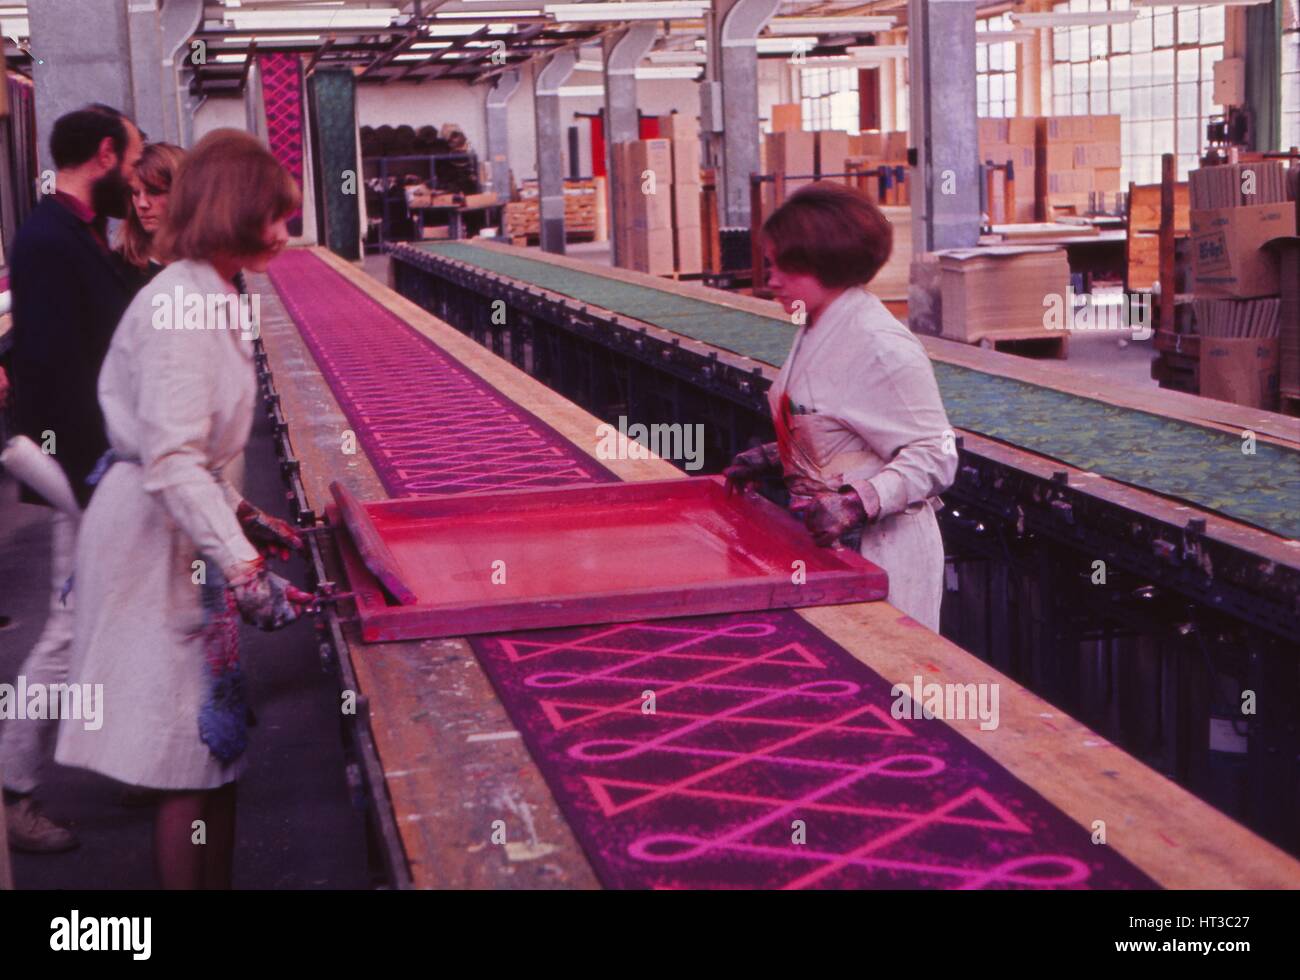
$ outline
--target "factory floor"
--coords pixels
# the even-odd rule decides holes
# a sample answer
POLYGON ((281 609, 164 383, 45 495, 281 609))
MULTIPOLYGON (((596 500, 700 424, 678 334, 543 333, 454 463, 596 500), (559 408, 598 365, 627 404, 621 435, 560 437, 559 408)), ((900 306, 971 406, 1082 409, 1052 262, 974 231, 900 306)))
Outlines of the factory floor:
MULTIPOLYGON (((363 814, 351 807, 339 734, 339 697, 336 680, 322 671, 312 621, 307 620, 270 634, 243 627, 241 648, 250 698, 259 720, 251 732, 250 765, 239 786, 234 886, 241 889, 352 889, 369 887, 363 814)), ((71 826, 82 840, 79 850, 57 855, 13 855, 14 886, 21 889, 155 888, 152 854, 152 807, 123 806, 121 784, 86 771, 51 765, 37 796, 50 816, 71 826)), ((14 683, 21 664, 42 629, 48 602, 49 543, 43 508, 19 503, 14 481, 0 477, 0 683, 14 683)), ((284 516, 283 494, 267 422, 259 412, 247 457, 246 496, 264 509, 284 516)), ((280 572, 304 584, 300 561, 280 572)))

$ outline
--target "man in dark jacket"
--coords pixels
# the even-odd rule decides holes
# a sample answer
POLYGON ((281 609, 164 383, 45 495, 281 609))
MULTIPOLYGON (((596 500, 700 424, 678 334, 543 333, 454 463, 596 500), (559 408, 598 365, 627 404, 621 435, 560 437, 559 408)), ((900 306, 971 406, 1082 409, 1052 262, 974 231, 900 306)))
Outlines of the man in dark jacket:
MULTIPOLYGON (((49 141, 56 169, 54 193, 47 193, 20 228, 10 255, 14 343, 10 360, 14 424, 18 433, 25 435, 60 465, 81 508, 87 505, 92 489, 85 481, 108 444, 97 394, 98 376, 115 329, 131 298, 129 286, 110 252, 106 232, 107 217, 125 217, 130 200, 130 182, 142 150, 142 136, 132 122, 109 106, 91 105, 57 119, 49 141)), ((32 799, 41 769, 51 756, 58 720, 18 717, 7 721, 0 732, 0 767, 10 846, 28 852, 58 852, 78 846, 74 834, 45 817, 32 799)), ((44 632, 19 671, 28 688, 66 683, 72 637, 72 599, 62 603, 60 593, 72 571, 77 519, 52 510, 51 609, 44 632)))

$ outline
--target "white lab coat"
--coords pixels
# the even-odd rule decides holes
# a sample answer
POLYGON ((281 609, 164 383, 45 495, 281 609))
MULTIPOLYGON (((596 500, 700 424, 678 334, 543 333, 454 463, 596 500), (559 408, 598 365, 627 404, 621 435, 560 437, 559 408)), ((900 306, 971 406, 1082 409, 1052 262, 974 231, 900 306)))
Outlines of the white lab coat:
POLYGON ((83 517, 76 554, 76 611, 70 683, 103 684, 102 729, 93 732, 81 721, 62 721, 55 755, 58 763, 91 769, 130 784, 166 789, 210 789, 234 780, 243 769, 243 758, 223 766, 199 738, 198 714, 207 692, 201 627, 205 624, 194 564, 199 558, 223 570, 258 557, 234 514, 240 496, 222 474, 241 468, 255 407, 256 384, 251 338, 235 329, 156 329, 154 296, 232 294, 235 290, 207 263, 180 260, 160 273, 131 303, 117 329, 99 378, 99 397, 111 446, 119 454, 139 462, 114 464, 99 484, 83 517))
POLYGON ((835 491, 846 485, 858 490, 870 483, 881 503, 881 515, 863 531, 860 554, 886 570, 890 579, 889 603, 932 630, 938 631, 943 578, 943 549, 935 512, 943 505, 937 496, 951 485, 957 469, 955 438, 945 413, 929 358, 917 337, 891 315, 878 298, 861 288, 849 288, 830 303, 813 325, 800 327, 790 353, 768 395, 778 429, 783 394, 805 411, 790 414, 790 438, 781 450, 787 483, 795 491, 835 491))

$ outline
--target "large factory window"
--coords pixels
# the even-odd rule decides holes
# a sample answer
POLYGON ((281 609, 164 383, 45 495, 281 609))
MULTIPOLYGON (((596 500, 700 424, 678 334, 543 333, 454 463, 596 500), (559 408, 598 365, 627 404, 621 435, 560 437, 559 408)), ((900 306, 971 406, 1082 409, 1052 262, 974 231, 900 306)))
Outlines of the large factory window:
POLYGON ((801 100, 803 129, 807 131, 820 130, 837 130, 857 133, 859 129, 858 72, 856 68, 808 68, 801 71, 801 100))
POLYGON ((1015 28, 1008 13, 998 16, 979 19, 976 23, 977 33, 976 57, 977 79, 977 114, 981 117, 1011 117, 1017 115, 1017 44, 1012 42, 979 43, 978 33, 989 31, 1007 31, 1015 28))
MULTIPOLYGON (((1161 154, 1175 151, 1180 179, 1197 166, 1209 118, 1223 111, 1213 104, 1213 64, 1223 57, 1224 7, 1211 5, 1170 8, 1140 7, 1136 21, 1120 24, 1053 28, 1052 111, 1054 115, 1119 114, 1122 120, 1123 180, 1150 183, 1159 182, 1161 154)), ((1072 0, 1054 5, 1057 12, 1129 10, 1130 0, 1072 0)))

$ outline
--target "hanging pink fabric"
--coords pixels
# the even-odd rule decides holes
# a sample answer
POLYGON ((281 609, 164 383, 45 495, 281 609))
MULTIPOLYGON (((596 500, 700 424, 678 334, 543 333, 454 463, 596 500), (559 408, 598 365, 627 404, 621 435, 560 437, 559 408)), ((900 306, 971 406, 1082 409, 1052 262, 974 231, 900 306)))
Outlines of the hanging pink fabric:
MULTIPOLYGON (((267 125, 269 147, 276 159, 289 170, 301 189, 303 185, 303 117, 301 63, 298 55, 285 52, 259 54, 258 62, 262 83, 262 93, 267 125)), ((302 232, 302 216, 299 210, 289 220, 290 235, 299 236, 302 232)))

